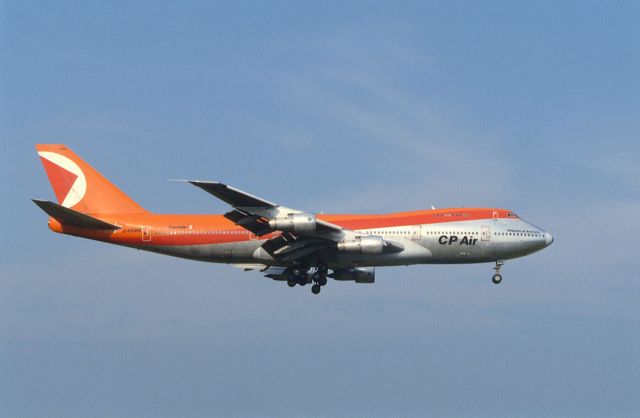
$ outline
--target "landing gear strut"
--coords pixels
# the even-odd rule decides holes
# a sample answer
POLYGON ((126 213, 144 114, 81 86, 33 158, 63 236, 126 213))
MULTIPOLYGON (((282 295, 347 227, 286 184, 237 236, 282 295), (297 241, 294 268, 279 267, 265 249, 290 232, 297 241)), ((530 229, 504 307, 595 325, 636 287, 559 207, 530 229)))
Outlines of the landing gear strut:
POLYGON ((326 276, 326 275, 328 272, 328 266, 325 264, 319 264, 317 268, 318 273, 319 273, 326 276))
POLYGON ((315 283, 320 285, 321 286, 325 286, 327 283, 327 279, 326 275, 316 272, 312 275, 312 281, 315 283))
POLYGON ((326 275, 328 271, 328 268, 326 264, 320 264, 317 268, 316 272, 314 272, 312 276, 312 280, 314 284, 311 289, 313 294, 319 294, 321 290, 321 287, 327 285, 327 279, 326 275))
POLYGON ((494 267, 495 273, 492 278, 492 283, 497 284, 501 283, 502 279, 500 272, 501 269, 504 264, 504 260, 497 260, 496 262, 496 266, 494 267))

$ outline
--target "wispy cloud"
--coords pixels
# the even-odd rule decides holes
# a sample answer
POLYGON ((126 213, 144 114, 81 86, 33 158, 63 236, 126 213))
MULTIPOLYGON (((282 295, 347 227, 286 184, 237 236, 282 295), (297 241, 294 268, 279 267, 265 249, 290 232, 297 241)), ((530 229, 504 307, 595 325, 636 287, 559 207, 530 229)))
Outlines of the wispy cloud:
MULTIPOLYGON (((424 95, 424 89, 418 89, 422 94, 412 92, 410 86, 397 86, 394 79, 402 68, 417 60, 427 61, 417 53, 388 51, 381 55, 394 57, 382 70, 374 64, 351 66, 352 54, 338 54, 338 58, 348 56, 342 63, 339 59, 286 78, 286 87, 295 108, 320 119, 320 125, 338 126, 344 142, 343 155, 335 156, 344 164, 357 165, 376 173, 386 173, 376 176, 376 183, 366 184, 361 190, 338 191, 337 205, 332 206, 332 210, 356 210, 365 200, 371 210, 391 210, 390 202, 412 205, 417 208, 430 204, 443 205, 481 205, 498 200, 511 186, 510 163, 503 151, 499 134, 465 125, 465 119, 460 110, 440 106, 435 98, 424 95), (369 146, 381 151, 381 158, 369 163, 362 162, 369 146)), ((323 146, 322 134, 305 130, 299 137, 312 139, 316 147, 323 146)), ((371 63, 372 57, 362 58, 362 52, 353 50, 353 55, 361 57, 361 63, 371 63)), ((416 83, 429 81, 417 78, 416 83)), ((365 170, 361 175, 366 180, 367 174, 365 170)))

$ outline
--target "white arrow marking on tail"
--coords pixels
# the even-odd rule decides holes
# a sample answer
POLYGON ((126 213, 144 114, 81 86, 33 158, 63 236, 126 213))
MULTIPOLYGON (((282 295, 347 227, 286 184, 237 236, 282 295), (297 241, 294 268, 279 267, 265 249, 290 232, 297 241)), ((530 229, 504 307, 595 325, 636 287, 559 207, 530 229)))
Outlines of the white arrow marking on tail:
POLYGON ((70 208, 79 203, 85 195, 87 186, 85 175, 77 164, 67 157, 53 152, 42 151, 37 153, 42 157, 77 176, 76 180, 63 200, 61 205, 65 207, 70 208))

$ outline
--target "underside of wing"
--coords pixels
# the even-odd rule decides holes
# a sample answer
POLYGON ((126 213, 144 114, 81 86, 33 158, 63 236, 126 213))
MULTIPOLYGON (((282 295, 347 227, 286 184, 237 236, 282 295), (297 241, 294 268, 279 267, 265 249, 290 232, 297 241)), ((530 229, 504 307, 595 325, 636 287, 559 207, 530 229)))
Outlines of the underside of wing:
POLYGON ((334 242, 326 239, 309 237, 299 237, 289 232, 285 232, 277 236, 266 241, 261 247, 276 260, 281 263, 285 263, 309 256, 320 251, 329 251, 337 246, 334 242))

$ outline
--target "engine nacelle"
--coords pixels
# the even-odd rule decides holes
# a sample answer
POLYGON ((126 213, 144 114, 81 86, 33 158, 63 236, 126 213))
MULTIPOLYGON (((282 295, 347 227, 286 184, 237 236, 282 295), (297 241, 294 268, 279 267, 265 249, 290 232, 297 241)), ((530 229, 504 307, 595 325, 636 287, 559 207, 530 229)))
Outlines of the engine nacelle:
POLYGON ((269 220, 269 225, 271 229, 289 232, 306 233, 314 232, 316 229, 316 219, 315 215, 306 213, 293 213, 283 217, 269 220))
POLYGON ((343 281, 347 281, 351 280, 357 283, 375 283, 375 267, 357 267, 359 268, 344 269, 335 271, 330 275, 333 279, 343 281))
POLYGON ((352 240, 342 241, 337 244, 337 247, 339 251, 351 253, 366 254, 374 255, 383 253, 385 244, 384 239, 380 236, 364 236, 358 237, 352 240))

